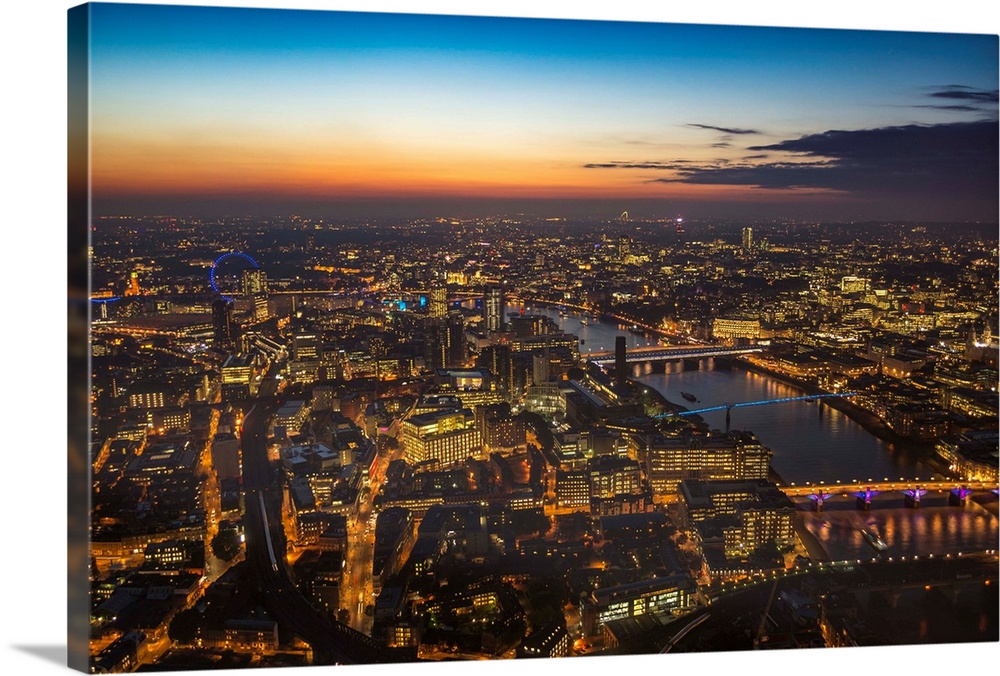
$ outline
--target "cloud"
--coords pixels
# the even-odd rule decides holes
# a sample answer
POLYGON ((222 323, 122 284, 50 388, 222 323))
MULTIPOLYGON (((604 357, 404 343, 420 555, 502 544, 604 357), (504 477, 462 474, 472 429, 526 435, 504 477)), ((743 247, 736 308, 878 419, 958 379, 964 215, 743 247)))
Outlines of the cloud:
POLYGON ((941 110, 958 111, 966 111, 979 112, 984 109, 973 106, 956 104, 952 105, 939 105, 921 104, 912 107, 941 110))
POLYGON ((761 132, 751 129, 730 128, 693 123, 685 125, 689 127, 716 131, 728 134, 743 135, 760 134, 761 132))
POLYGON ((950 85, 929 94, 931 97, 975 102, 987 104, 1000 102, 1000 91, 996 90, 984 90, 961 85, 950 85))
MULTIPOLYGON (((859 193, 914 194, 936 193, 942 196, 996 196, 998 180, 998 124, 993 121, 930 125, 911 125, 861 130, 834 130, 768 145, 749 147, 753 151, 776 151, 822 160, 804 164, 777 162, 742 168, 724 177, 728 182, 774 188, 815 187, 859 193)), ((719 182, 720 175, 709 176, 709 172, 688 172, 679 177, 684 183, 719 182)))
POLYGON ((603 167, 671 170, 673 175, 652 179, 656 182, 710 185, 748 186, 769 189, 810 189, 842 192, 879 198, 902 197, 939 198, 943 200, 964 198, 996 202, 1000 176, 998 150, 998 124, 995 120, 931 125, 913 125, 857 130, 833 130, 767 145, 753 146, 747 150, 786 154, 783 158, 768 162, 748 162, 766 157, 753 154, 739 162, 719 163, 646 162, 641 164, 623 162, 587 166, 592 168, 603 167))
POLYGON ((619 162, 593 163, 585 164, 583 168, 594 169, 592 168, 615 169, 642 169, 665 170, 680 170, 689 168, 692 163, 688 160, 679 159, 668 162, 619 162))
POLYGON ((727 142, 719 142, 712 144, 711 148, 712 147, 715 148, 726 148, 731 147, 732 144, 727 142))
POLYGON ((917 104, 912 107, 918 108, 965 112, 992 112, 996 116, 996 105, 1000 99, 1000 92, 996 90, 980 89, 962 85, 953 84, 930 88, 926 95, 933 99, 943 99, 952 103, 917 104))

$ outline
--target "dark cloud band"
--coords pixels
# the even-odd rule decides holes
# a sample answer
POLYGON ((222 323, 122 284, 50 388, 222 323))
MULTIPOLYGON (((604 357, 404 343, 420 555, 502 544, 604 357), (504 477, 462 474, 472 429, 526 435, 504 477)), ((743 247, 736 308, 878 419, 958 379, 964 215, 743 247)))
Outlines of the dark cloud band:
POLYGON ((747 162, 727 164, 715 162, 704 164, 672 162, 618 163, 586 165, 591 168, 636 168, 674 171, 673 175, 652 179, 657 182, 692 184, 746 186, 774 189, 823 189, 876 197, 920 196, 937 195, 943 200, 965 198, 996 200, 1000 180, 997 120, 933 125, 911 125, 861 130, 833 130, 767 145, 751 146, 747 150, 789 154, 801 159, 754 163, 747 162))
POLYGON ((702 124, 696 124, 692 123, 685 126, 695 128, 716 131, 728 134, 741 135, 746 135, 759 134, 760 132, 756 130, 750 129, 729 128, 702 124))

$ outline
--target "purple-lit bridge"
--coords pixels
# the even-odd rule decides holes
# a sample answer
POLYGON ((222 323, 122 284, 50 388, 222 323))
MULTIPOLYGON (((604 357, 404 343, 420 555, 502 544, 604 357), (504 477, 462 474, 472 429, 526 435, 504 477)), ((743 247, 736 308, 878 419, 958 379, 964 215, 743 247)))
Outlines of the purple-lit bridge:
POLYGON ((781 486, 781 490, 790 497, 808 497, 817 511, 821 511, 825 502, 832 497, 855 497, 858 509, 870 509, 874 497, 885 493, 902 493, 905 498, 905 505, 912 507, 919 507, 921 499, 931 491, 949 492, 949 504, 964 505, 973 492, 992 491, 995 495, 998 491, 997 482, 956 480, 955 479, 922 481, 918 478, 893 481, 867 481, 855 480, 847 484, 839 483, 829 483, 781 486))

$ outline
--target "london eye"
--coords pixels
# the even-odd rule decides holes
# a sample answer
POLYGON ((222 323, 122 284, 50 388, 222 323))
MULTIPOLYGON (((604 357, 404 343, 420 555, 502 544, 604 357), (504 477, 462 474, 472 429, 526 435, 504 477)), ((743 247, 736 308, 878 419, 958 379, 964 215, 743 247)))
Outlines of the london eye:
POLYGON ((238 251, 234 251, 221 254, 211 265, 209 275, 209 280, 213 291, 228 301, 232 301, 238 287, 239 277, 245 269, 260 269, 259 265, 249 254, 238 251), (238 260, 233 259, 241 259, 250 266, 241 265, 238 260), (226 261, 232 261, 225 265, 226 261))

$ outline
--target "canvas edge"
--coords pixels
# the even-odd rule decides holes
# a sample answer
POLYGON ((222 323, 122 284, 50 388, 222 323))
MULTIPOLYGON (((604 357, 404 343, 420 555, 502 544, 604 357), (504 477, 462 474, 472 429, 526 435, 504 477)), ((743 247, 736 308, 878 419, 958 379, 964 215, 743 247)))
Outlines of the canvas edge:
POLYGON ((67 200, 68 372, 67 390, 68 394, 67 555, 67 667, 84 672, 89 672, 89 583, 90 445, 90 310, 89 221, 90 202, 89 187, 89 72, 90 6, 85 4, 67 9, 67 200))

